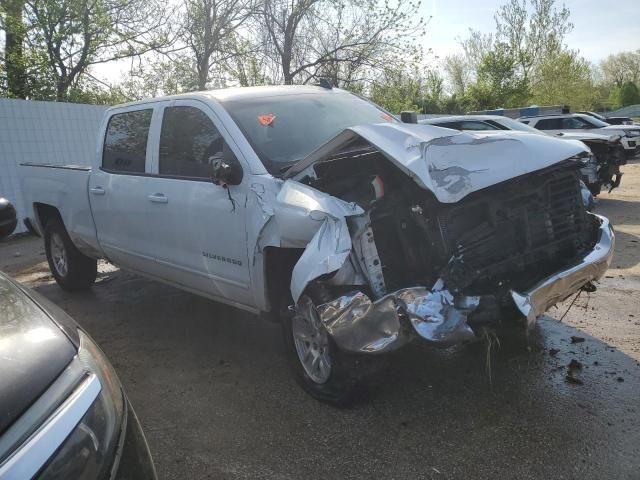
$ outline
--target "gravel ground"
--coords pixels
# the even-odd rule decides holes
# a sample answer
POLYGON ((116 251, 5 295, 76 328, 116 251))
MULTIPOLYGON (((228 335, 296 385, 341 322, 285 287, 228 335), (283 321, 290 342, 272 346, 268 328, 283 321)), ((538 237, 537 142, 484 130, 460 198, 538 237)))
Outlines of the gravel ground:
POLYGON ((486 352, 482 345, 446 350, 433 350, 414 346, 392 357, 390 366, 365 401, 349 409, 338 410, 312 400, 297 387, 287 369, 278 327, 236 310, 102 264, 98 284, 88 293, 68 294, 57 288, 48 272, 40 239, 23 236, 0 242, 0 267, 66 309, 100 344, 114 364, 144 427, 161 479, 354 478, 404 478, 465 479, 469 478, 640 479, 640 163, 627 165, 620 190, 602 194, 596 211, 610 217, 617 229, 616 258, 596 293, 581 296, 562 322, 558 321, 568 306, 568 302, 539 320, 528 352, 505 343, 493 354, 490 387, 486 365, 486 352))

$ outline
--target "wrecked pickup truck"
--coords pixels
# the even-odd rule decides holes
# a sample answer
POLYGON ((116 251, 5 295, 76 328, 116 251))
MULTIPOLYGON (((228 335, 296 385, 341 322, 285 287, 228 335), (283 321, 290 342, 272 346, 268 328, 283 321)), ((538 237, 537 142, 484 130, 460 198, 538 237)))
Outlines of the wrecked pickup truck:
POLYGON ((90 287, 96 277, 96 258, 105 258, 117 265, 183 289, 281 321, 293 369, 301 385, 318 399, 341 404, 353 397, 374 358, 414 341, 445 346, 476 340, 481 330, 499 319, 503 309, 517 311, 524 330, 549 308, 601 278, 612 257, 614 237, 607 218, 588 213, 582 205, 577 175, 584 146, 544 136, 476 135, 432 126, 403 124, 370 102, 338 89, 301 86, 229 89, 150 100, 108 109, 91 167, 23 164, 21 172, 28 203, 33 210, 31 221, 43 235, 50 268, 58 284, 69 291, 90 287))

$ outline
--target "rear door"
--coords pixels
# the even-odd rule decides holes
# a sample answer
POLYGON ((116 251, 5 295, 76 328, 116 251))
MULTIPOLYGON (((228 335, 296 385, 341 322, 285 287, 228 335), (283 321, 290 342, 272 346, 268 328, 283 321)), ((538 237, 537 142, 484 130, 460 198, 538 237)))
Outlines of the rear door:
POLYGON ((246 225, 246 200, 249 177, 248 170, 239 150, 212 110, 205 103, 195 100, 175 100, 164 105, 162 119, 158 125, 159 135, 157 158, 153 168, 158 192, 167 201, 162 204, 155 204, 144 222, 154 232, 155 254, 163 276, 191 290, 250 307, 253 302, 249 287, 250 283, 247 248, 246 225), (212 164, 219 156, 228 159, 235 157, 243 165, 244 177, 240 185, 219 186, 212 182, 212 164))
POLYGON ((537 120, 533 126, 537 129, 545 132, 551 134, 555 134, 562 133, 563 125, 562 118, 557 118, 553 118, 541 119, 537 120))
POLYGON ((120 266, 151 274, 156 274, 153 246, 153 240, 150 235, 148 220, 150 212, 158 198, 154 178, 150 176, 152 161, 151 136, 152 124, 159 114, 158 104, 147 104, 121 111, 117 111, 109 118, 103 143, 101 163, 99 169, 94 169, 89 179, 89 197, 100 246, 111 261, 120 266))

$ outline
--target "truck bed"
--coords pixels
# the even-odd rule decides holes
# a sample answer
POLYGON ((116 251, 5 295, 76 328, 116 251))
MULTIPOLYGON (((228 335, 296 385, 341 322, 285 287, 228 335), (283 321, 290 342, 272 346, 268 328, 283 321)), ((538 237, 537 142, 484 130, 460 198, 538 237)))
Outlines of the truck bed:
POLYGON ((75 165, 60 165, 25 163, 20 165, 19 170, 30 222, 39 233, 43 235, 45 226, 38 215, 38 209, 42 206, 53 207, 58 211, 75 245, 84 252, 93 256, 99 251, 95 226, 92 215, 88 195, 88 184, 91 167, 75 165))

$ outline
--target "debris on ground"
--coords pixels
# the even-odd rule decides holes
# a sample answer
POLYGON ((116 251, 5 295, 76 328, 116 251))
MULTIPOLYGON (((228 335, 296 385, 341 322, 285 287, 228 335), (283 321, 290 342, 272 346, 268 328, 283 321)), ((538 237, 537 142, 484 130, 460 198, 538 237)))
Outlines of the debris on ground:
POLYGON ((568 366, 569 369, 572 370, 581 370, 582 368, 582 363, 575 359, 572 359, 568 366))
POLYGON ((581 343, 585 341, 584 337, 576 336, 571 336, 571 343, 581 343))
POLYGON ((567 383, 569 383, 577 385, 583 385, 583 381, 578 378, 574 377, 571 375, 566 375, 565 379, 567 383))
POLYGON ((549 350, 549 354, 552 356, 555 356, 558 352, 559 354, 559 349, 552 348, 549 350))
POLYGON ((617 377, 616 381, 617 380, 620 383, 624 382, 624 378, 622 377, 617 377))

